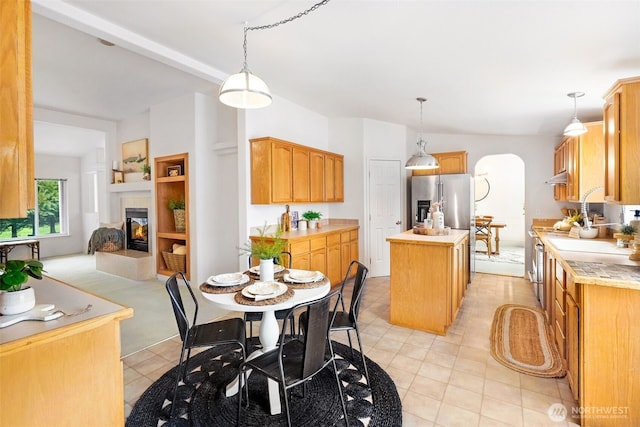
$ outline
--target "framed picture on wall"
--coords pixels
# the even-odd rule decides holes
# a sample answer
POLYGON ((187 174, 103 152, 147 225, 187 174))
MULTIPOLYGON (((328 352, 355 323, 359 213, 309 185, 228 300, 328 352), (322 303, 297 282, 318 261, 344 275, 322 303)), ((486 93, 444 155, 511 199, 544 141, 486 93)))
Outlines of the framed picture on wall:
POLYGON ((174 176, 181 176, 182 174, 182 167, 179 165, 174 165, 176 166, 171 166, 167 167, 167 176, 171 177, 174 176))
POLYGON ((148 140, 147 138, 124 143, 122 145, 122 168, 124 173, 144 173, 143 166, 148 164, 148 140))

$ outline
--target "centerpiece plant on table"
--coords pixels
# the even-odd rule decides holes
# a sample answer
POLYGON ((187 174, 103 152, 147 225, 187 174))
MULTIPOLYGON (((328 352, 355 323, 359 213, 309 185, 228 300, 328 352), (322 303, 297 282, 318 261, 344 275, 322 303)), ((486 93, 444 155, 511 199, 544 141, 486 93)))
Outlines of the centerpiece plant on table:
POLYGON ((258 258, 260 261, 260 281, 274 281, 274 260, 280 260, 282 252, 286 250, 287 242, 281 238, 282 231, 278 226, 274 235, 267 235, 268 226, 265 222, 264 228, 258 229, 259 234, 259 238, 246 243, 241 249, 242 253, 248 254, 252 258, 258 258))

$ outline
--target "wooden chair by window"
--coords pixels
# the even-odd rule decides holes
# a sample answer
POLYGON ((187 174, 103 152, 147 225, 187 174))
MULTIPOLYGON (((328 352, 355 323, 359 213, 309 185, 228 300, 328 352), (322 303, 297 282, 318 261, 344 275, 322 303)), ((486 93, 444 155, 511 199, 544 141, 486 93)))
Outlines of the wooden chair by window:
POLYGON ((490 226, 494 216, 475 216, 475 223, 476 231, 475 235, 476 241, 484 241, 487 247, 487 254, 490 258, 492 251, 492 239, 491 228, 490 226))
MULTIPOLYGON (((248 328, 249 330, 249 337, 252 338, 253 336, 253 322, 262 320, 262 312, 246 312, 244 318, 245 322, 249 322, 248 328)), ((285 251, 284 250, 279 258, 274 258, 274 263, 280 265, 280 262, 288 268, 292 268, 292 256, 290 252, 285 251), (284 264, 287 259, 288 263, 284 264)), ((275 311, 275 315, 276 319, 281 320, 286 316, 287 310, 279 310, 275 311)), ((291 335, 294 335, 295 331, 295 324, 291 321, 291 335)), ((252 262, 251 257, 248 257, 249 267, 250 269, 252 262)))
MULTIPOLYGON (((196 324, 198 312, 198 302, 187 280, 182 272, 176 272, 166 281, 166 288, 169 294, 182 342, 178 373, 176 377, 176 381, 170 416, 173 417, 177 399, 179 383, 187 377, 188 365, 191 349, 195 347, 210 347, 223 344, 236 344, 241 350, 241 355, 243 362, 246 358, 245 341, 245 322, 240 318, 234 318, 202 324, 196 324), (192 321, 190 324, 183 302, 178 283, 179 276, 193 299, 194 312, 192 321)), ((178 418, 184 414, 177 414, 178 418)))
MULTIPOLYGON (((333 369, 337 388, 341 401, 345 424, 349 426, 345 402, 335 360, 335 356, 331 342, 328 329, 333 323, 335 310, 331 306, 331 300, 339 295, 337 291, 317 300, 299 304, 289 310, 284 320, 278 346, 272 350, 242 363, 240 368, 245 386, 246 405, 249 405, 248 383, 246 379, 247 370, 251 370, 251 375, 263 375, 279 382, 281 389, 281 395, 284 400, 288 426, 292 427, 289 403, 289 389, 299 385, 304 385, 317 374, 330 365, 333 369), (300 310, 305 314, 304 335, 299 335, 292 339, 286 336, 289 328, 289 323, 293 321, 294 312, 300 310)), ((241 426, 242 393, 238 397, 238 412, 237 425, 241 426)))

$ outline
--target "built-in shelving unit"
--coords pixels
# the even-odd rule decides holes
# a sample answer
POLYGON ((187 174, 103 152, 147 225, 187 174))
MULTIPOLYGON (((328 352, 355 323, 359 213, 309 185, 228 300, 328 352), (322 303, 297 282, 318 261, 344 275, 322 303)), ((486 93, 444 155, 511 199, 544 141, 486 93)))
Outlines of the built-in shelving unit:
POLYGON ((186 257, 184 271, 189 278, 190 253, 189 234, 189 183, 188 153, 172 155, 154 158, 154 164, 156 200, 156 257, 157 273, 168 277, 176 271, 169 267, 164 259, 163 252, 171 252, 174 244, 186 245, 186 257), (186 212, 185 232, 176 232, 173 211, 167 206, 171 199, 177 200, 184 199, 186 212), (170 175, 170 171, 177 171, 170 175))

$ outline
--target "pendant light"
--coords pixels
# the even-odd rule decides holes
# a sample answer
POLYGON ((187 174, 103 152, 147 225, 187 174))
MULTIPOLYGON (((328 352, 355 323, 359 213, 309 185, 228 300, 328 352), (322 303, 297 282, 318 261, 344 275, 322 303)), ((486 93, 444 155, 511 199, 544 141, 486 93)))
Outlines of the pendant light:
POLYGON ((574 113, 573 117, 569 123, 565 128, 563 134, 566 136, 576 136, 581 135, 587 132, 586 127, 581 123, 577 117, 577 98, 585 95, 585 92, 573 92, 566 95, 574 99, 574 113))
POLYGON ((418 152, 409 158, 405 165, 405 169, 416 170, 435 169, 439 167, 439 165, 436 158, 425 152, 426 142, 423 138, 422 131, 422 109, 423 103, 427 98, 419 97, 415 99, 420 103, 420 132, 417 143, 418 152))
POLYGON ((250 72, 247 63, 247 32, 251 30, 259 30, 270 29, 292 21, 306 15, 329 2, 331 0, 323 0, 310 8, 293 16, 269 25, 250 27, 245 22, 244 33, 244 40, 243 44, 244 56, 243 68, 240 72, 227 78, 220 88, 219 95, 219 100, 224 104, 235 108, 248 109, 262 108, 271 104, 272 100, 272 96, 268 87, 264 81, 250 72))

